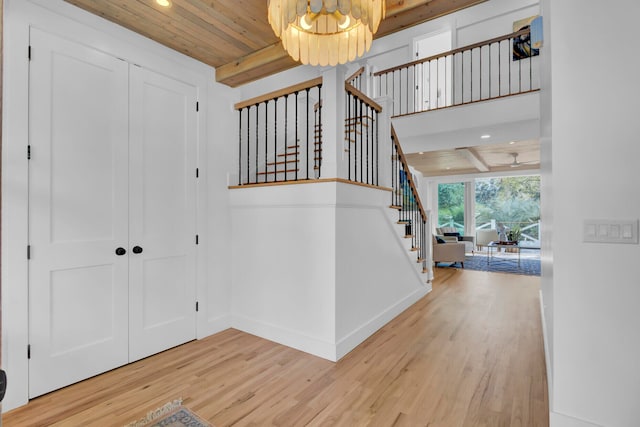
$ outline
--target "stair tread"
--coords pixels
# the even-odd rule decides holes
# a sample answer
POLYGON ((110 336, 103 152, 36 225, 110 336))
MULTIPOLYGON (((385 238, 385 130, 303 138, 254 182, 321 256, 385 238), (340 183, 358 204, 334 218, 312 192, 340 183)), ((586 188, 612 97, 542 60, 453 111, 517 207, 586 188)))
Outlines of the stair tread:
POLYGON ((275 162, 271 162, 267 163, 267 166, 271 166, 284 164, 293 163, 299 163, 300 160, 299 159, 297 160, 287 160, 275 162))
POLYGON ((391 209, 402 210, 402 206, 394 205, 392 205, 389 206, 391 209))
POLYGON ((286 173, 299 172, 299 169, 290 169, 286 170, 278 170, 274 171, 258 172, 258 175, 265 175, 282 173, 286 173))

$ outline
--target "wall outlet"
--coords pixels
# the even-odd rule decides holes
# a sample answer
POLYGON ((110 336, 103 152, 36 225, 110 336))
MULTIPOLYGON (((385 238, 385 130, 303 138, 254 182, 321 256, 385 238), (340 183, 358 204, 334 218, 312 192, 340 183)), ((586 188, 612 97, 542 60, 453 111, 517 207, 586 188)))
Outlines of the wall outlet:
POLYGON ((583 241, 591 243, 614 243, 635 244, 639 244, 638 233, 638 220, 618 221, 620 220, 602 220, 589 219, 584 220, 583 233, 583 241))

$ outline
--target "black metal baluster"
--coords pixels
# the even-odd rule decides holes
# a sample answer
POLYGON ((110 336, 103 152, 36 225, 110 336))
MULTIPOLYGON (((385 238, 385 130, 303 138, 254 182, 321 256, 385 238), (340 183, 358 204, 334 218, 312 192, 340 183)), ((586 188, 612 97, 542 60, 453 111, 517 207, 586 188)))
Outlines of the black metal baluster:
POLYGON ((309 120, 309 116, 310 88, 307 88, 306 91, 307 98, 306 111, 306 122, 307 126, 306 145, 306 166, 305 164, 306 172, 306 178, 308 181, 309 177, 309 126, 310 128, 309 120))
POLYGON ((348 180, 351 181, 352 154, 350 138, 351 138, 351 121, 352 115, 351 108, 352 100, 352 96, 349 92, 346 97, 347 111, 347 119, 345 125, 345 141, 347 146, 348 158, 348 180))
POLYGON ((379 185, 379 130, 378 117, 378 113, 377 111, 375 112, 376 116, 376 120, 375 124, 376 130, 376 134, 375 138, 376 144, 376 185, 379 185))
POLYGON ((462 93, 461 100, 461 104, 464 104, 464 77, 465 79, 464 70, 464 52, 461 52, 461 76, 462 74, 461 83, 461 95, 462 93))
MULTIPOLYGON (((369 183, 369 148, 369 136, 371 129, 372 131, 373 124, 372 119, 370 120, 368 119, 368 125, 369 125, 365 131, 367 136, 366 141, 366 181, 368 185, 369 183)), ((371 113, 371 117, 373 117, 372 109, 371 107, 367 105, 367 116, 368 118, 371 113)))
MULTIPOLYGON (((298 129, 299 125, 298 120, 298 96, 299 92, 297 91, 293 93, 295 93, 295 140, 296 146, 299 146, 299 140, 298 129)), ((295 179, 297 182, 298 178, 298 167, 299 161, 298 154, 299 156, 298 149, 296 149, 295 158, 295 179)))
POLYGON ((518 59, 519 77, 519 83, 518 92, 522 92, 522 68, 521 64, 522 62, 522 58, 520 58, 518 59))
POLYGON ((498 43, 498 91, 498 97, 502 96, 501 91, 501 61, 502 53, 501 55, 502 45, 502 41, 501 41, 499 42, 498 43))
MULTIPOLYGON (((288 180, 288 167, 289 161, 288 154, 289 156, 288 135, 288 93, 284 97, 285 106, 284 117, 284 142, 285 152, 287 156, 285 157, 284 170, 284 176, 283 180, 286 181, 288 180)), ((296 150, 297 152, 297 147, 296 150)))
POLYGON ((471 75, 470 86, 470 102, 473 102, 473 49, 471 49, 470 52, 470 71, 471 75))
POLYGON ((259 154, 258 156, 259 136, 259 130, 258 132, 259 126, 259 115, 258 117, 259 111, 259 103, 254 106, 256 107, 255 124, 256 124, 255 129, 255 183, 259 183, 258 179, 259 165, 258 160, 259 154))
POLYGON ((511 95, 511 68, 513 64, 513 45, 514 39, 510 37, 509 38, 509 46, 507 46, 508 52, 507 50, 507 55, 509 55, 509 95, 511 95))
MULTIPOLYGON (((268 109, 269 99, 265 103, 265 115, 264 119, 265 125, 265 132, 264 137, 265 145, 264 149, 265 157, 265 177, 264 182, 268 182, 268 124, 268 109)), ((274 161, 274 169, 277 169, 277 158, 274 158, 273 163, 274 161)))
POLYGON ((397 115, 395 113, 395 99, 396 101, 395 94, 395 74, 396 70, 392 71, 392 98, 391 96, 393 104, 392 112, 393 110, 393 115, 397 115))
POLYGON ((489 80, 489 98, 492 98, 491 85, 492 78, 491 67, 491 54, 492 44, 489 44, 488 48, 489 50, 489 68, 488 72, 489 80))
MULTIPOLYGON (((278 182, 278 156, 277 152, 278 134, 278 102, 279 98, 275 98, 274 101, 274 159, 276 163, 274 170, 274 177, 273 182, 278 182)), ((286 169, 287 153, 285 146, 284 155, 283 160, 284 158, 284 165, 286 169)))
POLYGON ((238 177, 238 185, 242 185, 242 178, 241 180, 242 174, 242 109, 239 109, 239 131, 238 138, 239 142, 238 165, 239 167, 238 172, 239 170, 238 177))
POLYGON ((529 69, 530 86, 529 90, 532 90, 533 88, 532 71, 533 53, 533 49, 534 48, 530 47, 529 54, 529 65, 530 71, 529 69))
MULTIPOLYGON (((318 178, 322 177, 321 176, 322 157, 322 133, 320 133, 320 137, 319 142, 320 142, 317 146, 317 152, 314 149, 314 158, 317 153, 318 161, 319 164, 318 169, 318 178)), ((322 121, 322 107, 323 109, 322 103, 321 92, 322 84, 318 84, 318 99, 319 107, 318 128, 321 130, 323 126, 322 121)), ((308 152, 307 155, 308 157, 308 152)))
POLYGON ((247 176, 246 183, 249 184, 250 182, 250 128, 250 106, 246 108, 247 112, 247 163, 247 176))

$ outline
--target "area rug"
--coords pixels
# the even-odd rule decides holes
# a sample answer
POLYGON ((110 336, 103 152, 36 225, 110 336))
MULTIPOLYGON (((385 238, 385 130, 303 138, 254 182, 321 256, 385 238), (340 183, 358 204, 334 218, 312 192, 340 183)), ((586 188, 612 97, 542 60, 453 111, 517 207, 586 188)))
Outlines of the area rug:
MULTIPOLYGON (((509 258, 504 258, 497 257, 492 259, 490 263, 487 263, 487 257, 482 255, 474 255, 476 256, 465 255, 464 269, 483 271, 525 275, 540 276, 541 267, 540 266, 540 259, 522 258, 518 266, 517 257, 509 258)), ((445 263, 439 263, 437 267, 452 268, 461 268, 459 263, 449 265, 445 263)))
POLYGON ((201 419, 187 408, 183 407, 181 399, 176 399, 155 410, 148 412, 146 417, 128 424, 124 427, 211 427, 213 426, 201 419))

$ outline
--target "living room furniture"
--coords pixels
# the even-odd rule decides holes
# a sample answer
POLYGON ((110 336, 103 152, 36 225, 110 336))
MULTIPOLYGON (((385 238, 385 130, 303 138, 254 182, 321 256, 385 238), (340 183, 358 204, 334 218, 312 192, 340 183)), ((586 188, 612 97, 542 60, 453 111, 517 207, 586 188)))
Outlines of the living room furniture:
POLYGON ((497 230, 493 229, 483 229, 481 230, 477 230, 476 234, 476 238, 475 242, 478 249, 482 249, 483 246, 488 246, 492 242, 498 242, 499 238, 497 230))
POLYGON ((454 227, 441 227, 436 229, 436 235, 444 240, 448 242, 462 242, 465 244, 465 248, 466 252, 475 253, 475 240, 474 236, 465 236, 459 235, 458 230, 454 227))
POLYGON ((433 242, 433 257, 434 265, 437 266, 438 262, 460 263, 461 267, 464 268, 465 252, 465 243, 456 241, 452 242, 438 243, 436 238, 434 235, 433 242))
MULTIPOLYGON (((521 242, 517 244, 502 244, 496 241, 488 243, 487 246, 489 252, 487 258, 487 263, 490 263, 495 256, 494 253, 494 249, 498 250, 502 248, 515 250, 518 256, 517 261, 520 267, 521 253, 522 250, 540 250, 540 246, 530 243, 521 242)), ((499 258, 502 260, 506 260, 508 258, 499 258)))

